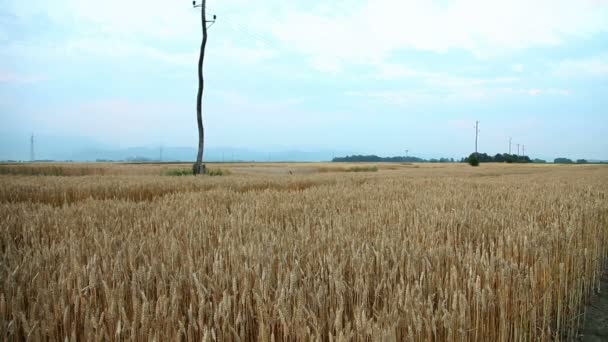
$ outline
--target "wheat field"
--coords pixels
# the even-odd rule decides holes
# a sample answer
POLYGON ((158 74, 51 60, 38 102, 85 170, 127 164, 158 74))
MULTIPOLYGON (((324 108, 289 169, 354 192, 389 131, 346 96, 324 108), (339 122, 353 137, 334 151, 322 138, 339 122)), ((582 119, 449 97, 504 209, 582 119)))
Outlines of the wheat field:
POLYGON ((354 170, 350 165, 320 164, 230 164, 210 166, 230 170, 222 177, 165 176, 164 171, 180 165, 58 164, 50 165, 0 165, 0 334, 3 340, 144 341, 544 341, 577 339, 585 307, 608 262, 608 166, 482 165, 479 169, 460 164, 388 164, 354 170))

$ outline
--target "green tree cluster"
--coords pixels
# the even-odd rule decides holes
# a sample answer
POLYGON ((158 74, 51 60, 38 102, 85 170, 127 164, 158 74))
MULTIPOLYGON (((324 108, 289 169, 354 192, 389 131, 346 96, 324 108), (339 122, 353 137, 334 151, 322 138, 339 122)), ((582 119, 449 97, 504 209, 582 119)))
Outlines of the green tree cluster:
POLYGON ((492 163, 490 162, 501 163, 505 162, 508 163, 530 163, 533 161, 527 156, 520 156, 512 154, 497 154, 493 156, 489 155, 485 153, 472 153, 469 157, 465 158, 464 162, 470 163, 471 159, 475 159, 482 163, 492 163))
POLYGON ((554 163, 557 164, 571 164, 575 163, 570 159, 566 158, 556 158, 555 160, 554 158, 554 163))

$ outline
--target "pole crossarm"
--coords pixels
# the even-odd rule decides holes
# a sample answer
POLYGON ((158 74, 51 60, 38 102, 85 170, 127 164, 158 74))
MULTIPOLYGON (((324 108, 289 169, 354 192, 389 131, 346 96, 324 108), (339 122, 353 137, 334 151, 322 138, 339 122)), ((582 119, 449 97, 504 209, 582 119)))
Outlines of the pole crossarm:
MULTIPOLYGON (((205 23, 212 23, 206 27, 209 28, 216 22, 217 17, 218 16, 214 14, 212 18, 214 19, 210 20, 207 20, 205 17, 205 23)), ((199 4, 196 3, 196 1, 192 1, 193 7, 194 8, 203 8, 204 4, 203 3, 199 4)))

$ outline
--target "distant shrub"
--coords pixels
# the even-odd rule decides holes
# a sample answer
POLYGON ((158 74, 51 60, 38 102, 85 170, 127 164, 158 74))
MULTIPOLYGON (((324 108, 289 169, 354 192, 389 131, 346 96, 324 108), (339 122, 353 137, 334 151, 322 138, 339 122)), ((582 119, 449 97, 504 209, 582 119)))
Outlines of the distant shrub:
POLYGON ((567 158, 556 158, 555 160, 554 158, 554 163, 557 164, 572 164, 574 163, 571 159, 567 158))
POLYGON ((476 154, 472 154, 468 159, 468 164, 474 167, 475 167, 479 166, 480 162, 478 156, 476 154))
POLYGON ((222 176, 230 174, 231 173, 227 170, 219 169, 207 169, 205 174, 211 176, 222 176))
POLYGON ((163 171, 163 175, 168 176, 188 176, 193 175, 192 171, 188 169, 181 168, 179 169, 168 169, 163 171))

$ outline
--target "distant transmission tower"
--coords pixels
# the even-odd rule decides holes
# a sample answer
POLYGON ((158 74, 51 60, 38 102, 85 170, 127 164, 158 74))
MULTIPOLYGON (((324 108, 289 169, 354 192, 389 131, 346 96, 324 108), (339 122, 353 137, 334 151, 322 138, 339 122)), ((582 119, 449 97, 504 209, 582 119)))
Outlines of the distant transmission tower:
POLYGON ((525 158, 526 153, 525 155, 525 145, 522 145, 522 154, 525 158))
POLYGON ((479 126, 479 121, 476 121, 475 130, 476 130, 475 145, 475 153, 477 156, 478 152, 478 144, 479 126))
POLYGON ((35 148, 34 144, 35 142, 34 138, 34 134, 32 133, 30 141, 30 160, 32 163, 35 159, 35 148))
POLYGON ((509 141, 509 155, 511 155, 512 151, 512 139, 510 136, 509 141))

